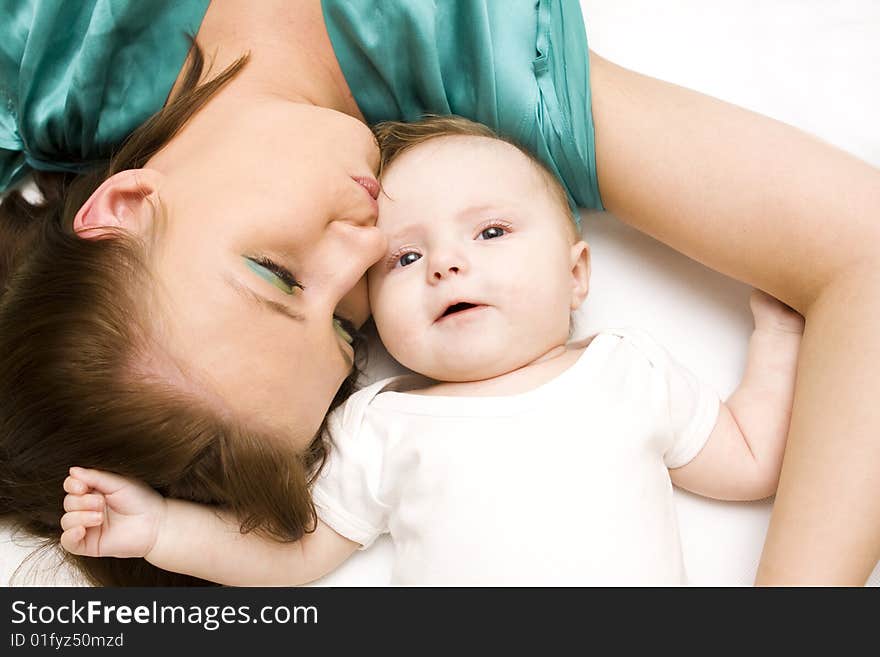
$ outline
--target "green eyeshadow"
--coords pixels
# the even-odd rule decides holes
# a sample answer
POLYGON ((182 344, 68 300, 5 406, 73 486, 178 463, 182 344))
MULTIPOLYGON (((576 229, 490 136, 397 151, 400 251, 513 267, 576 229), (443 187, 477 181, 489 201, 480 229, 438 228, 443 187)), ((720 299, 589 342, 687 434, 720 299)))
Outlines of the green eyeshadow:
POLYGON ((250 269, 256 274, 286 294, 293 294, 294 288, 281 279, 278 275, 262 265, 247 257, 244 257, 245 262, 250 269))

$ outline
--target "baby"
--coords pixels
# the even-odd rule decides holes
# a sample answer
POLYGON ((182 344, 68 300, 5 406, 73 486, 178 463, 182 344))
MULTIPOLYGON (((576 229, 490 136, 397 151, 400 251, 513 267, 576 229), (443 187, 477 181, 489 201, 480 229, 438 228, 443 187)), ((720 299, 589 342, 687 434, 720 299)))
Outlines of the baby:
POLYGON ((432 118, 417 124, 386 124, 377 131, 385 154, 379 225, 388 238, 388 254, 368 272, 371 305, 378 333, 391 355, 418 375, 388 378, 357 392, 328 418, 332 455, 312 489, 319 522, 301 541, 285 544, 240 531, 234 517, 213 508, 163 497, 144 485, 107 473, 73 467, 67 480, 62 545, 71 552, 93 556, 142 557, 159 567, 230 585, 302 584, 322 576, 386 531, 394 543, 393 584, 518 585, 678 585, 686 582, 673 503, 672 484, 712 498, 742 500, 765 498, 775 492, 789 422, 803 318, 770 296, 756 291, 750 300, 755 321, 744 379, 726 403, 677 364, 651 338, 637 330, 607 330, 582 341, 570 342, 570 315, 587 297, 590 270, 589 249, 574 225, 564 189, 540 163, 479 125, 458 118, 432 118))

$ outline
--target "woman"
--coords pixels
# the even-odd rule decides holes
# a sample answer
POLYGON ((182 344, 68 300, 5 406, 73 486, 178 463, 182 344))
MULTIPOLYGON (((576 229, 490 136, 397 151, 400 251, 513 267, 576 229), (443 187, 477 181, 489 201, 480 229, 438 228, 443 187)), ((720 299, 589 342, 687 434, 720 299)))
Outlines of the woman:
MULTIPOLYGON (((252 526, 291 539, 314 519, 303 488, 324 455, 317 431, 336 390, 347 377, 352 353, 337 317, 357 325, 368 315, 361 276, 383 247, 372 225, 376 153, 363 119, 408 118, 413 111, 457 111, 521 138, 561 173, 575 202, 606 206, 616 216, 713 268, 770 292, 808 317, 788 452, 758 579, 759 583, 862 583, 880 554, 879 509, 866 480, 880 460, 867 393, 876 383, 870 357, 878 351, 875 216, 880 204, 880 175, 868 166, 777 123, 682 89, 626 71, 589 53, 590 90, 576 81, 587 73, 577 4, 544 3, 515 12, 504 2, 503 21, 492 16, 493 2, 444 4, 435 17, 385 3, 308 2, 292 7, 287 3, 232 3, 194 4, 184 18, 151 6, 152 24, 196 30, 198 43, 213 56, 212 75, 250 51, 249 63, 197 97, 186 95, 189 110, 176 105, 184 74, 166 76, 166 89, 175 82, 158 132, 140 130, 107 170, 64 189, 66 210, 35 210, 13 200, 12 212, 48 215, 67 230, 63 239, 52 232, 26 221, 16 231, 18 248, 4 252, 12 275, 1 310, 2 510, 15 510, 31 530, 55 536, 61 479, 71 463, 88 464, 144 479, 167 494, 229 504, 252 526), (457 52, 464 43, 490 43, 511 51, 485 53, 450 78, 425 43, 457 52), (510 108, 517 108, 520 84, 539 94, 534 112, 511 124, 510 108), (396 59, 380 50, 386 41, 399 46, 396 59), (432 95, 432 75, 447 93, 432 95), (580 43, 582 58, 570 53, 580 43)), ((100 581, 143 582, 111 561, 100 581)), ((29 155, 34 167, 66 167, 64 159, 29 155)), ((75 159, 88 158, 74 138, 61 149, 75 159)), ((169 35, 161 54, 173 59, 169 35)))

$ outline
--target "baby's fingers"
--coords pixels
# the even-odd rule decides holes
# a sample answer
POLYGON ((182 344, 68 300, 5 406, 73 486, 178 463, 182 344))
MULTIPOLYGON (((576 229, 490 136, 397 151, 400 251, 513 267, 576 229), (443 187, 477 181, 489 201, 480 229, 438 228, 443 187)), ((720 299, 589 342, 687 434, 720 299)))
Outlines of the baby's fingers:
POLYGON ((65 478, 63 485, 64 492, 75 495, 82 495, 88 492, 89 486, 84 482, 71 476, 65 478))
MULTIPOLYGON (((81 468, 82 467, 71 467, 69 471, 70 477, 67 479, 71 479, 103 493, 109 495, 130 484, 131 481, 119 475, 101 470, 81 468)), ((84 493, 88 490, 82 490, 80 486, 76 486, 77 490, 66 492, 84 493)))
POLYGON ((81 495, 69 494, 65 496, 63 507, 65 511, 103 511, 104 507, 104 497, 100 494, 91 494, 81 495))
POLYGON ((61 519, 61 528, 65 531, 78 527, 94 527, 102 524, 105 515, 101 512, 89 511, 72 511, 64 514, 61 519))
POLYGON ((67 551, 74 554, 85 554, 85 545, 84 541, 86 533, 86 528, 82 526, 77 526, 63 532, 60 539, 61 546, 67 551))

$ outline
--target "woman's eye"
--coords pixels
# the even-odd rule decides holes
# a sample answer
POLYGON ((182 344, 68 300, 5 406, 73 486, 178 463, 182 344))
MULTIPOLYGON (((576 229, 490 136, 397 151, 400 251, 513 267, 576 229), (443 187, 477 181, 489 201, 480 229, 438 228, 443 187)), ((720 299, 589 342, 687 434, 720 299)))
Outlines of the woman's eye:
POLYGON ((409 265, 418 260, 422 257, 419 253, 413 252, 408 252, 398 258, 397 264, 403 267, 409 265))
POLYGON ((499 226, 492 226, 482 230, 479 237, 485 240, 492 239, 503 236, 506 232, 505 229, 499 226))
POLYGON ((250 269, 259 276, 288 295, 293 294, 296 288, 304 289, 289 270, 268 258, 264 257, 253 258, 249 257, 245 257, 245 262, 250 269))

